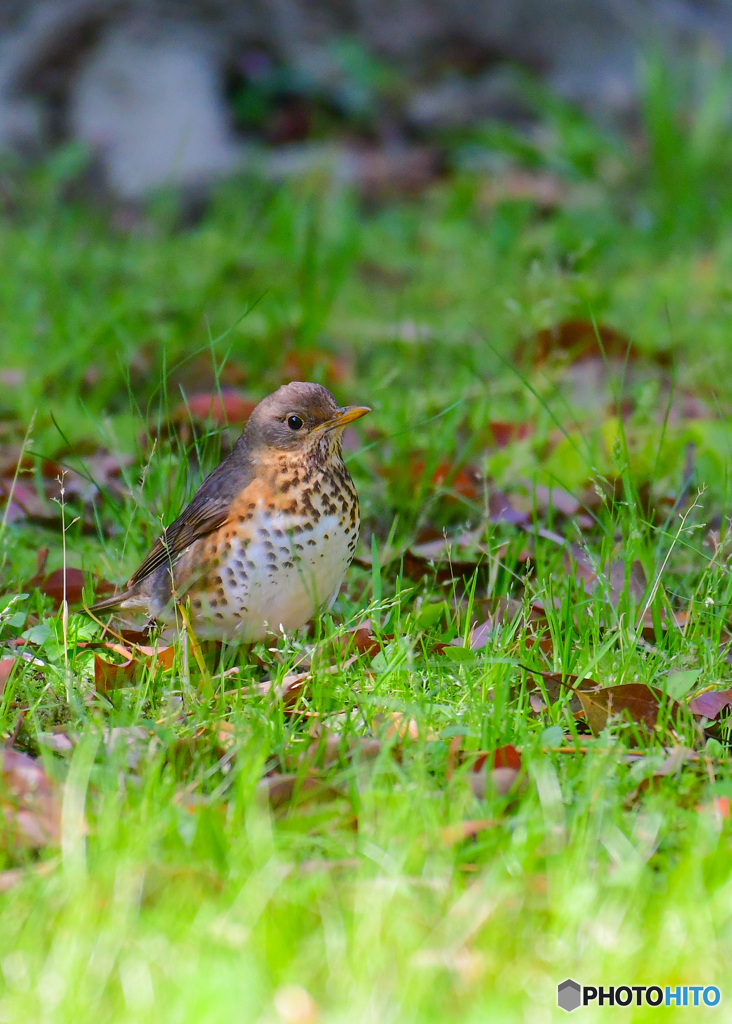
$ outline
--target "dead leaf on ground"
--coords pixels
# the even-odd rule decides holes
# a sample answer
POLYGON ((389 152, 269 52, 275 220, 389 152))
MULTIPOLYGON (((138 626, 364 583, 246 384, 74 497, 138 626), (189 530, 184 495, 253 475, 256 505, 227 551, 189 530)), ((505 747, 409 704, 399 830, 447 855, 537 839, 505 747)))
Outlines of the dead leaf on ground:
POLYGON ((491 819, 475 819, 473 820, 466 820, 444 827, 441 831, 442 842, 448 847, 462 841, 467 838, 471 838, 483 831, 497 827, 501 822, 491 819))
POLYGON ((581 690, 576 691, 593 735, 598 736, 605 727, 609 719, 616 716, 622 716, 645 730, 654 731, 657 726, 662 707, 666 708, 667 722, 677 722, 683 712, 680 704, 666 697, 661 690, 639 683, 630 683, 601 688, 588 692, 581 690))
MULTIPOLYGON (((116 588, 109 582, 79 569, 67 567, 65 576, 66 590, 66 598, 70 606, 81 603, 85 584, 91 579, 93 583, 94 593, 97 598, 113 594, 116 588)), ((62 604, 64 592, 64 569, 58 569, 47 575, 37 574, 29 581, 29 585, 37 589, 53 599, 55 608, 59 608, 62 604)))
POLYGON ((532 424, 525 422, 514 422, 492 421, 489 424, 489 430, 495 447, 500 448, 506 447, 512 443, 523 440, 530 436, 533 431, 532 424))
POLYGON ((305 350, 291 349, 285 353, 282 367, 280 373, 280 378, 285 382, 318 379, 324 379, 326 383, 335 384, 341 384, 353 376, 353 359, 346 354, 336 355, 326 351, 312 348, 305 350))
POLYGON ((521 772, 522 765, 520 752, 510 743, 490 752, 481 751, 465 753, 462 749, 464 737, 456 736, 451 741, 449 748, 446 769, 446 777, 448 781, 452 778, 456 764, 460 763, 467 757, 475 757, 468 776, 474 795, 479 799, 484 799, 489 783, 495 794, 503 796, 509 793, 521 772))
POLYGON ((78 645, 87 648, 101 647, 120 655, 124 660, 119 663, 112 662, 95 652, 94 658, 95 678, 95 688, 99 694, 104 694, 112 690, 132 684, 137 676, 154 667, 169 669, 173 667, 175 656, 175 646, 160 648, 138 645, 134 651, 121 644, 110 642, 96 643, 92 642, 78 645))
POLYGON ((540 365, 554 355, 560 354, 571 362, 580 362, 592 359, 611 359, 615 360, 638 359, 638 350, 625 335, 613 328, 594 324, 591 320, 577 319, 564 321, 550 328, 546 328, 537 332, 532 345, 535 365, 540 365))
POLYGON ((527 202, 535 204, 539 209, 548 212, 554 210, 566 200, 569 189, 567 181, 550 171, 539 171, 516 167, 488 177, 484 180, 478 199, 479 205, 492 207, 499 203, 512 202, 527 202))
POLYGON ((12 749, 0 749, 0 842, 5 850, 33 849, 48 845, 56 845, 60 842, 61 804, 55 787, 41 763, 28 755, 12 749))
POLYGON ((42 878, 53 872, 61 863, 60 858, 54 857, 39 863, 20 868, 12 868, 0 871, 0 893, 5 893, 23 882, 32 878, 42 878))
POLYGON ((593 560, 578 544, 568 542, 565 546, 564 562, 567 573, 584 582, 586 591, 592 594, 602 586, 606 586, 612 605, 617 605, 626 588, 626 578, 628 592, 638 605, 642 600, 648 584, 641 563, 637 560, 633 562, 628 573, 624 561, 614 560, 609 565, 593 560))
POLYGON ((0 697, 1 697, 11 673, 17 659, 12 657, 8 657, 0 660, 0 697))
POLYGON ((715 719, 727 708, 732 707, 732 688, 720 691, 707 691, 697 695, 688 702, 688 706, 693 714, 703 716, 709 719, 715 719))
POLYGON ((308 991, 300 985, 291 984, 280 986, 276 991, 273 998, 273 1005, 282 1024, 316 1024, 320 1016, 320 1008, 308 991))
POLYGON ((343 798, 344 794, 327 783, 320 775, 313 773, 304 776, 296 773, 284 773, 274 772, 261 779, 257 786, 258 791, 267 795, 271 807, 275 808, 292 803, 294 798, 297 805, 318 798, 343 798))
POLYGON ((247 422, 257 402, 238 390, 231 388, 221 388, 221 391, 194 394, 190 396, 175 409, 171 416, 172 423, 185 423, 191 418, 204 422, 211 422, 220 426, 231 425, 241 426, 247 422))
POLYGON ((361 655, 372 657, 381 652, 383 640, 387 642, 393 639, 393 634, 383 637, 381 641, 372 631, 371 622, 367 619, 357 627, 347 630, 339 639, 344 654, 350 654, 354 651, 361 655))

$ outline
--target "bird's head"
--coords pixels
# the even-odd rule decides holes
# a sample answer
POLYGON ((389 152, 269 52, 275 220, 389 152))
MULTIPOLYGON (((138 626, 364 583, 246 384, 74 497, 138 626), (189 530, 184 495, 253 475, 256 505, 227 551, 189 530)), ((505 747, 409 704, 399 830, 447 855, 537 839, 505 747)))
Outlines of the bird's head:
POLYGON ((253 411, 242 436, 251 450, 279 451, 305 454, 320 451, 324 453, 340 448, 341 432, 345 426, 368 413, 370 409, 364 406, 352 406, 340 407, 331 393, 322 385, 306 382, 293 382, 283 386, 262 400, 253 411))

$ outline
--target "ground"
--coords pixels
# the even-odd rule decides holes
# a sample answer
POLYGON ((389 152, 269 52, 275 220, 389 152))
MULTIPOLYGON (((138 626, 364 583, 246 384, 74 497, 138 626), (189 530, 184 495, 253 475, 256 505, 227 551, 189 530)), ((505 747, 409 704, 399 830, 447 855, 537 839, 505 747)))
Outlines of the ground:
MULTIPOLYGON (((558 1020, 557 985, 719 985, 723 997, 708 1019, 725 1019, 732 921, 728 751, 730 418, 731 229, 724 189, 728 136, 676 131, 657 104, 647 112, 646 143, 640 157, 563 112, 549 110, 543 141, 528 153, 509 138, 482 139, 503 155, 489 170, 454 169, 415 197, 362 197, 319 177, 277 186, 247 177, 224 184, 192 224, 165 195, 141 213, 102 210, 84 198, 68 153, 34 171, 7 174, 0 237, 0 438, 2 453, 0 732, 6 745, 0 797, 0 1021, 279 1022, 558 1020), (337 604, 307 632, 246 649, 199 646, 194 635, 106 634, 80 603, 123 582, 238 432, 254 401, 292 377, 324 381, 343 402, 369 403, 374 413, 345 435, 346 456, 362 500, 363 538, 337 604)), ((658 1010, 589 1008, 582 1019, 657 1020, 658 1010)), ((665 1009, 669 1021, 695 1011, 665 1009)))

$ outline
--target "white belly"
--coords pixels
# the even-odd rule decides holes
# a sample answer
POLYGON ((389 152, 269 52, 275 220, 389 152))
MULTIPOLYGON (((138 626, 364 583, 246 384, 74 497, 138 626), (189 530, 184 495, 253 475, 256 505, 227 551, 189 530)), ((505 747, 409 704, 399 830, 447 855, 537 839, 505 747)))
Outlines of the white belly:
POLYGON ((304 525, 305 521, 278 512, 274 517, 258 514, 252 522, 251 540, 243 542, 235 536, 218 570, 225 599, 200 596, 200 607, 194 610, 194 628, 201 637, 223 637, 244 642, 262 640, 268 635, 295 630, 309 621, 317 611, 331 606, 336 597, 345 573, 351 561, 358 533, 358 528, 341 522, 338 516, 324 515, 310 529, 295 533, 291 527, 304 525))

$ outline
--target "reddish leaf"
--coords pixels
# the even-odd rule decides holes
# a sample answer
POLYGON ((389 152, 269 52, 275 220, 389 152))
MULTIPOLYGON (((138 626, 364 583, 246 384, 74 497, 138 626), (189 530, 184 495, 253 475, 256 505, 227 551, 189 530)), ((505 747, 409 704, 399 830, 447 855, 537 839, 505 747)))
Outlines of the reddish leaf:
POLYGON ((443 843, 447 846, 451 846, 467 838, 473 837, 480 832, 497 827, 501 822, 491 819, 479 819, 475 820, 466 820, 448 826, 442 829, 441 834, 443 843))
POLYGON ((722 711, 728 707, 732 706, 732 688, 721 691, 708 691, 700 694, 689 701, 688 705, 693 714, 703 716, 710 719, 714 719, 718 717, 722 711))
POLYGON ((503 172, 486 177, 480 195, 481 205, 493 206, 498 203, 515 202, 529 202, 534 204, 540 209, 548 212, 554 210, 565 199, 567 191, 566 181, 552 172, 517 168, 511 168, 503 172))
POLYGON ((9 678, 16 660, 15 658, 10 657, 0 660, 0 696, 2 696, 7 682, 9 678))
POLYGON ((282 379, 286 381, 302 381, 325 378, 326 383, 339 384, 351 377, 353 372, 352 360, 343 355, 337 356, 325 351, 311 348, 307 350, 291 350, 286 353, 281 373, 282 379))
MULTIPOLYGON (((34 587, 53 599, 55 607, 59 608, 63 602, 64 582, 64 574, 63 569, 58 569, 46 576, 36 575, 30 581, 30 586, 34 587)), ((67 600, 70 605, 78 604, 82 601, 84 585, 90 575, 77 568, 66 568, 66 592, 67 600)), ((94 590, 97 597, 101 597, 115 593, 115 586, 107 581, 93 576, 94 590)))
POLYGON ((295 797, 297 806, 316 797, 342 798, 344 794, 327 784, 320 776, 313 774, 304 776, 293 773, 272 773, 261 780, 257 787, 259 791, 267 794, 270 805, 274 808, 291 803, 295 797))
POLYGON ((239 391, 231 388, 222 388, 220 392, 194 394, 176 408, 171 418, 176 422, 186 422, 190 417, 205 422, 211 422, 221 425, 243 425, 248 419, 257 403, 239 391))
POLYGON ((489 516, 491 522, 504 522, 516 525, 528 524, 531 517, 528 511, 516 507, 510 496, 496 489, 491 489, 488 502, 489 516))
POLYGON ((564 516, 573 516, 579 511, 580 503, 573 495, 559 487, 547 487, 536 483, 531 490, 532 495, 540 509, 545 509, 553 508, 564 516))
POLYGON ((482 496, 484 489, 484 483, 482 475, 478 468, 470 465, 455 469, 447 460, 442 460, 433 474, 431 481, 434 487, 441 487, 470 500, 476 500, 482 496))
POLYGON ((605 357, 611 359, 637 358, 638 352, 627 337, 614 329, 595 324, 591 321, 578 319, 565 321, 551 328, 541 330, 536 334, 534 359, 537 364, 544 362, 553 354, 559 352, 565 354, 573 363, 594 358, 601 359, 605 357))
MULTIPOLYGON (((593 561, 578 544, 570 543, 565 546, 564 560, 567 573, 585 582, 585 590, 591 594, 602 586, 607 586, 610 600, 616 607, 626 587, 626 567, 624 562, 614 561, 608 566, 603 563, 593 561)), ((643 597, 647 585, 644 571, 640 562, 634 561, 627 579, 628 594, 639 604, 643 597)))
POLYGON ((643 729, 654 730, 657 724, 662 702, 666 705, 670 720, 677 720, 681 713, 681 706, 676 702, 666 698, 661 690, 638 683, 632 683, 607 687, 589 692, 580 690, 576 691, 592 733, 596 736, 603 730, 609 718, 620 715, 627 718, 643 729))
POLYGON ((513 442, 523 440, 531 434, 532 428, 530 424, 524 422, 520 423, 512 423, 497 421, 491 421, 489 425, 493 438, 496 447, 503 448, 513 442))
POLYGON ((35 848, 50 844, 57 845, 60 839, 60 824, 61 812, 60 803, 52 782, 40 763, 26 754, 7 748, 0 751, 0 843, 4 849, 35 848))
POLYGON ((274 684, 272 680, 265 680, 258 684, 259 691, 263 696, 272 693, 275 698, 282 701, 285 708, 290 708, 296 705, 307 684, 312 680, 309 672, 286 674, 281 680, 279 684, 274 684))
POLYGON ((25 517, 42 523, 46 523, 58 519, 59 511, 57 506, 40 497, 34 485, 26 480, 7 478, 2 478, 0 482, 0 499, 12 499, 8 518, 20 518, 25 517))
POLYGON ((133 682, 138 664, 135 658, 130 658, 122 663, 112 663, 95 653, 94 662, 95 688, 99 694, 105 694, 111 690, 129 685, 133 682))
POLYGON ((521 771, 521 757, 517 749, 512 745, 508 744, 495 750, 491 753, 483 752, 479 754, 474 764, 470 777, 471 786, 476 797, 480 800, 484 798, 489 780, 495 792, 499 795, 506 795, 511 790, 521 771), (490 773, 486 770, 489 760, 492 765, 490 773))
POLYGON ((729 797, 723 796, 717 796, 713 798, 711 805, 700 805, 696 808, 698 812, 710 811, 725 819, 729 818, 730 814, 730 807, 732 802, 729 797))
POLYGON ((493 755, 493 768, 509 768, 518 771, 521 769, 521 758, 517 749, 513 745, 509 744, 496 749, 493 755))
MULTIPOLYGON (((344 653, 349 654, 353 651, 372 657, 381 651, 381 643, 371 630, 371 621, 367 620, 356 628, 347 630, 340 640, 344 653)), ((383 639, 392 639, 392 637, 383 639)))
POLYGON ((58 867, 60 861, 60 857, 54 857, 48 860, 40 862, 24 868, 12 868, 0 872, 0 893, 7 892, 30 877, 44 877, 49 874, 58 867))

